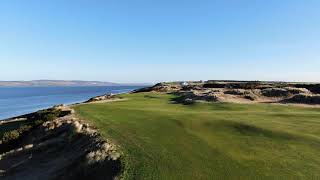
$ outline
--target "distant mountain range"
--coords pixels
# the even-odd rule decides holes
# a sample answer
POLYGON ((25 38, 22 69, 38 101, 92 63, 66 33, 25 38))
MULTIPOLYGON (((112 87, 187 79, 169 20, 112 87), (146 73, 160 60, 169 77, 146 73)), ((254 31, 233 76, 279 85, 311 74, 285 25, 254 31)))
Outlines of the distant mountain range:
POLYGON ((0 87, 2 86, 21 87, 34 86, 32 87, 41 86, 145 86, 150 85, 152 84, 144 83, 115 83, 111 82, 93 81, 88 81, 70 80, 72 81, 66 80, 33 80, 31 81, 0 81, 0 87))

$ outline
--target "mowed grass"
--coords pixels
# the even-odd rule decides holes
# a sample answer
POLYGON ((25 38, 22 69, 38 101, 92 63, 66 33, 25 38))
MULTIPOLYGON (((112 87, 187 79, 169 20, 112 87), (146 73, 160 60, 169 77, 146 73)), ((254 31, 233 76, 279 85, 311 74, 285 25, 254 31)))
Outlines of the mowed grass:
POLYGON ((197 103, 193 105, 184 105, 171 103, 175 95, 168 95, 152 93, 140 93, 120 95, 128 100, 115 102, 79 105, 74 107, 80 117, 87 120, 99 129, 103 136, 112 140, 120 146, 125 155, 124 160, 126 166, 124 175, 126 179, 236 179, 320 179, 320 109, 261 104, 252 105, 216 103, 197 103))

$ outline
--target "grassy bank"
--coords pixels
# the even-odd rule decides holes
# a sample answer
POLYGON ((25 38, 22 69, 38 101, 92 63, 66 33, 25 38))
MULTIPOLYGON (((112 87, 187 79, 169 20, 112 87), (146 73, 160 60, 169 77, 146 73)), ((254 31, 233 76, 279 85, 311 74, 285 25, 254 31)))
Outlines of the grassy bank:
POLYGON ((125 178, 130 179, 313 179, 320 176, 320 110, 315 108, 290 107, 284 106, 260 104, 253 105, 204 103, 198 103, 191 105, 172 104, 173 95, 165 95, 150 93, 131 94, 120 95, 129 100, 114 102, 77 105, 75 109, 79 116, 86 119, 100 129, 103 136, 110 138, 121 146, 126 155, 125 159, 126 167, 125 178))

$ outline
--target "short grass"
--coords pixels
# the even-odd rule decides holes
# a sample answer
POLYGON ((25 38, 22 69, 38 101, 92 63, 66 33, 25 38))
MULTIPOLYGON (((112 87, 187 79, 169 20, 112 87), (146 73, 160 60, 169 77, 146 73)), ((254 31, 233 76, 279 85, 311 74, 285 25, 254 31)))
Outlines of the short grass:
POLYGON ((241 179, 320 179, 320 109, 261 104, 251 105, 216 103, 197 103, 193 105, 172 104, 173 95, 168 95, 149 93, 120 95, 129 100, 108 103, 79 105, 74 107, 79 116, 89 121, 98 128, 104 137, 110 138, 121 147, 125 155, 126 170, 124 175, 126 179, 241 179))

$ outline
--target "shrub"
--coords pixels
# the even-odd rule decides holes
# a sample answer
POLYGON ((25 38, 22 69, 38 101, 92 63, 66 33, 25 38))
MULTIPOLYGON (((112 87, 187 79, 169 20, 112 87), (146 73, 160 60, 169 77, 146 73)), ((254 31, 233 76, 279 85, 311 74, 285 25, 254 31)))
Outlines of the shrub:
POLYGON ((208 84, 204 84, 203 87, 204 88, 225 88, 226 86, 226 84, 224 83, 206 83, 208 84))
POLYGON ((11 131, 5 132, 2 139, 2 142, 7 143, 13 140, 15 140, 19 138, 20 136, 20 134, 18 130, 13 130, 11 131))
POLYGON ((300 93, 306 94, 311 92, 307 89, 303 88, 288 87, 287 87, 285 89, 291 94, 302 94, 300 93))
POLYGON ((59 118, 60 112, 61 111, 52 111, 54 110, 45 112, 41 115, 40 114, 41 118, 42 119, 44 120, 42 121, 51 121, 57 118, 58 116, 59 118))
POLYGON ((183 104, 188 105, 196 103, 194 101, 194 100, 190 98, 186 98, 183 103, 183 104))
POLYGON ((257 99, 257 95, 256 97, 254 94, 248 94, 244 96, 245 99, 249 99, 249 100, 253 101, 257 99))
POLYGON ((45 121, 41 120, 37 120, 35 121, 34 122, 35 127, 36 126, 41 124, 45 121))
POLYGON ((243 95, 248 94, 245 90, 241 89, 230 89, 232 90, 228 90, 224 92, 224 94, 239 95, 243 95))
POLYGON ((314 104, 320 104, 320 95, 315 95, 303 94, 299 94, 294 96, 293 97, 286 100, 288 102, 297 103, 314 104))
POLYGON ((49 114, 45 114, 43 117, 44 121, 51 121, 55 119, 56 117, 54 114, 50 113, 49 114))
POLYGON ((19 134, 21 134, 25 132, 30 130, 32 127, 33 126, 28 125, 25 125, 21 126, 18 130, 19 134))
POLYGON ((265 89, 260 92, 265 96, 270 97, 279 97, 288 96, 289 94, 289 93, 286 89, 280 88, 267 88, 269 89, 265 89))

